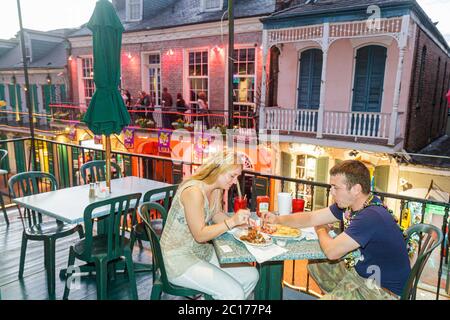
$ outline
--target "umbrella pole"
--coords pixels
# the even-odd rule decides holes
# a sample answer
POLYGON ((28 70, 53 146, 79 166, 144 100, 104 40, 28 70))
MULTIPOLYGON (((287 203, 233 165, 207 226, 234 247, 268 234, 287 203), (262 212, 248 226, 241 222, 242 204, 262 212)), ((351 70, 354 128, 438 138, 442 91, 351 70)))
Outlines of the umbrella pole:
POLYGON ((109 135, 107 136, 106 137, 106 185, 107 189, 111 194, 111 146, 110 135, 109 135))

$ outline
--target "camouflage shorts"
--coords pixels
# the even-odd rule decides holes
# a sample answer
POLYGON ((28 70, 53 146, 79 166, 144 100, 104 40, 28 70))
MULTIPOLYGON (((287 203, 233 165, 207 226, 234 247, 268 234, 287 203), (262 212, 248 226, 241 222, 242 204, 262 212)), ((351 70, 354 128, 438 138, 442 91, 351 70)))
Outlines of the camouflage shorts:
POLYGON ((345 266, 344 262, 314 262, 310 261, 307 267, 309 273, 325 294, 321 299, 328 300, 396 300, 397 297, 387 292, 359 275, 354 268, 348 269, 345 266))

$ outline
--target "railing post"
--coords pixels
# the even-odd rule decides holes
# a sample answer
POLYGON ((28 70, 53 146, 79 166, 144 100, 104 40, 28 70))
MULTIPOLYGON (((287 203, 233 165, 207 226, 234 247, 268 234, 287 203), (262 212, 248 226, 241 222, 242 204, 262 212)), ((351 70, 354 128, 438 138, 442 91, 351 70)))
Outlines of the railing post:
POLYGON ((402 19, 402 30, 398 42, 399 52, 399 56, 397 68, 396 78, 394 90, 394 95, 393 108, 390 121, 390 127, 389 132, 388 145, 392 146, 395 144, 397 123, 398 117, 398 111, 401 89, 401 79, 403 74, 404 58, 405 53, 406 49, 407 41, 409 27, 409 23, 410 15, 404 15, 402 19))
POLYGON ((317 129, 316 138, 322 138, 323 136, 324 109, 325 94, 326 88, 327 60, 329 45, 329 22, 324 23, 323 30, 322 45, 323 57, 322 68, 321 79, 320 104, 319 104, 317 129))
POLYGON ((263 130, 266 129, 265 105, 266 101, 267 81, 267 67, 268 45, 268 31, 263 29, 262 40, 262 71, 261 90, 261 94, 259 108, 259 130, 263 130))

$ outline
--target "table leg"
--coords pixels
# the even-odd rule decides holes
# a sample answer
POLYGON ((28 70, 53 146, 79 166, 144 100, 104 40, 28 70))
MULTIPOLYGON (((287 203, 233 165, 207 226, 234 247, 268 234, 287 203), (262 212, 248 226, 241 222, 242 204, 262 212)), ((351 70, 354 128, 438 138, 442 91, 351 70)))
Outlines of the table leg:
POLYGON ((260 277, 257 285, 255 289, 255 300, 282 300, 283 296, 282 285, 282 281, 284 265, 283 260, 278 262, 266 262, 259 265, 260 277))

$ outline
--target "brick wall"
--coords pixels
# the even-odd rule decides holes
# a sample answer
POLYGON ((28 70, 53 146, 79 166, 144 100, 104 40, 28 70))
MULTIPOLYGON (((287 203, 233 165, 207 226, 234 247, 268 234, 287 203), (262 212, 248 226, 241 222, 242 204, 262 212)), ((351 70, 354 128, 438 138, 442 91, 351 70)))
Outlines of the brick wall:
MULTIPOLYGON (((221 110, 226 109, 225 102, 225 90, 227 81, 226 76, 226 48, 228 44, 228 39, 225 35, 222 42, 222 36, 206 37, 137 44, 126 44, 122 46, 122 87, 129 90, 133 98, 137 98, 137 92, 140 90, 147 90, 147 88, 143 88, 143 76, 148 76, 145 71, 141 71, 142 61, 142 53, 151 52, 161 52, 161 79, 162 87, 167 87, 175 101, 177 93, 182 93, 185 100, 187 101, 189 97, 184 94, 186 90, 187 82, 185 81, 187 70, 183 70, 186 63, 185 50, 190 49, 209 49, 209 105, 211 109, 221 110), (220 46, 221 50, 213 50, 215 45, 220 46), (166 54, 171 48, 173 55, 166 54)), ((235 46, 243 45, 254 46, 256 43, 257 51, 257 86, 261 84, 262 56, 261 47, 262 37, 262 32, 235 34, 235 46)), ((72 86, 74 93, 74 101, 79 101, 78 90, 78 79, 76 63, 73 63, 71 68, 72 74, 72 86)), ((74 48, 72 51, 73 56, 90 54, 90 48, 74 48)))
POLYGON ((450 74, 450 59, 446 53, 424 32, 419 27, 416 39, 416 45, 413 69, 407 119, 405 150, 412 152, 418 151, 436 139, 445 134, 445 130, 447 121, 447 112, 445 95, 449 88, 450 74), (420 76, 422 54, 424 47, 426 47, 426 53, 422 79, 420 76), (422 97, 419 99, 419 91, 422 91, 422 97))

